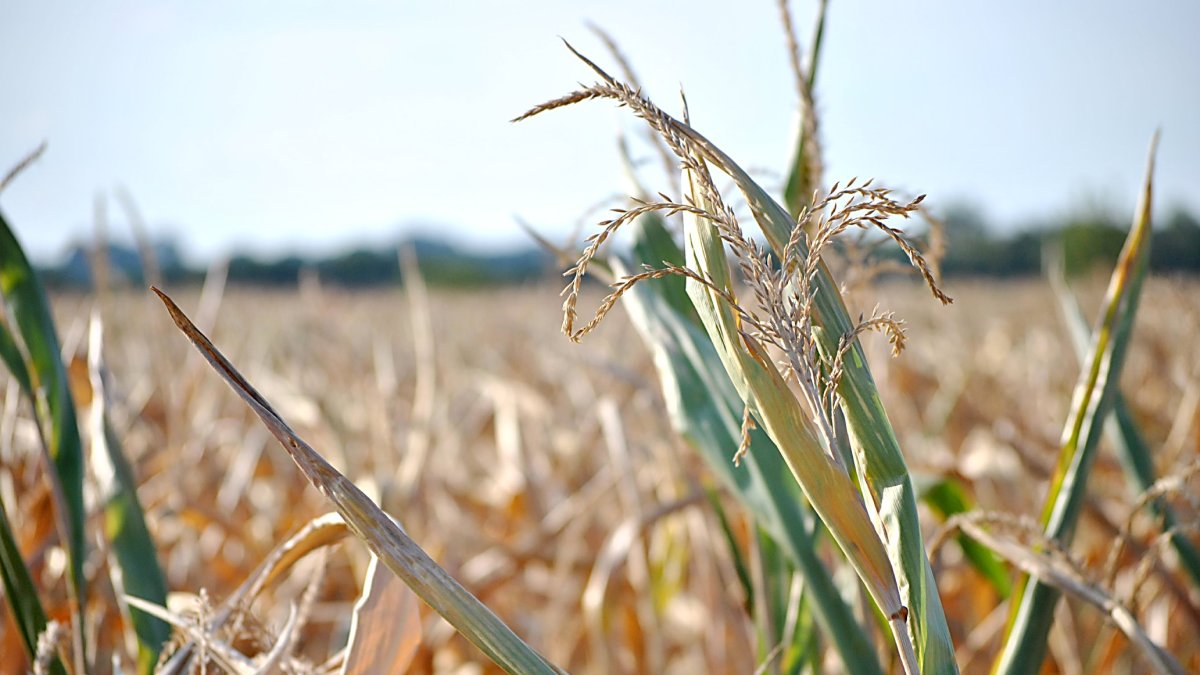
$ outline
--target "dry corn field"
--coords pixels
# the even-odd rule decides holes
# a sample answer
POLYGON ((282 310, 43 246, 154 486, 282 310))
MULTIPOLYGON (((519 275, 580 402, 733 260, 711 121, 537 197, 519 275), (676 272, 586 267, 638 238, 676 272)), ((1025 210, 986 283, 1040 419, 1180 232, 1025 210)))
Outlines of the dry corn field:
MULTIPOLYGON (((669 112, 653 102, 612 37, 595 28, 609 67, 566 45, 594 80, 527 109, 514 122, 600 102, 624 109, 641 132, 618 143, 629 195, 586 238, 561 245, 525 230, 560 261, 567 281, 469 291, 426 288, 411 248, 400 251, 401 288, 352 293, 305 271, 295 292, 225 288, 229 266, 215 264, 202 286, 165 289, 152 243, 134 226, 146 290, 112 281, 102 226, 89 270, 95 294, 47 296, 8 219, 0 220, 0 574, 8 612, 0 616, 0 671, 18 673, 338 673, 851 673, 855 674, 1200 673, 1200 285, 1194 280, 1150 278, 1158 132, 1152 136, 1137 205, 1119 257, 1081 279, 1066 237, 1037 239, 1046 280, 972 281, 939 278, 952 230, 915 194, 896 193, 880 181, 826 177, 815 86, 828 2, 817 2, 810 37, 800 38, 787 1, 777 2, 798 104, 788 169, 754 176, 691 123, 686 96, 669 112)), ((46 149, 41 145, 0 180, 0 192, 46 149)))
MULTIPOLYGON (((387 510, 425 550, 551 662, 573 672, 715 673, 752 672, 761 661, 747 595, 710 494, 722 504, 729 529, 749 554, 749 576, 757 577, 752 523, 670 425, 649 351, 620 311, 579 346, 561 337, 556 287, 548 285, 479 292, 349 292, 308 286, 299 293, 232 290, 221 297, 183 290, 175 298, 299 434, 387 510)), ((281 545, 331 508, 253 415, 192 350, 152 294, 128 289, 100 301, 112 424, 130 460, 175 608, 202 623, 281 545)), ((943 309, 916 285, 885 283, 857 304, 895 309, 908 323, 909 348, 894 359, 880 335, 863 338, 886 406, 917 484, 952 475, 981 511, 1033 523, 1044 499, 1079 366, 1049 287, 1042 281, 991 283, 950 281, 956 304, 943 309)), ((1150 636, 1193 671, 1200 668, 1200 602, 1144 510, 1140 514, 1111 447, 1104 440, 1072 554, 1085 580, 1111 589, 1137 613, 1150 636), (1117 559, 1115 580, 1105 580, 1107 559, 1128 527, 1131 535, 1117 559)), ((1195 472, 1200 442, 1200 303, 1195 282, 1150 281, 1121 387, 1154 452, 1158 476, 1195 472)), ((269 651, 295 607, 285 672, 320 672, 337 664, 370 557, 362 543, 336 533, 314 537, 314 550, 268 581, 245 615, 211 632, 248 655, 269 651)), ((0 423, 0 489, 52 619, 68 622, 64 570, 35 424, 7 374, 0 423)), ((985 673, 997 650, 1008 606, 965 560, 955 538, 936 539, 942 519, 922 505, 920 517, 961 669, 985 673)), ((1129 643, 1097 608, 1069 597, 1057 607, 1047 672, 1144 672, 1129 643)), ((413 643, 409 672, 492 672, 497 668, 416 598, 404 595, 390 619, 393 641, 413 643)), ((103 656, 126 649, 102 547, 95 547, 85 565, 92 583, 90 647, 103 656)), ((80 355, 71 370, 80 409, 86 409, 87 320, 96 299, 69 294, 53 300, 65 352, 80 355)), ((28 669, 10 614, 0 617, 3 673, 28 669)), ((1195 489, 1174 497, 1180 522, 1196 522, 1195 489)), ((1102 287, 1085 285, 1085 311, 1093 316, 1102 287)), ((886 642, 876 646, 887 669, 898 668, 886 642)), ((594 306, 600 295, 586 287, 582 304, 594 306)), ((829 651, 821 670, 843 668, 829 651)), ((840 587, 855 587, 853 575, 836 579, 840 587)), ((871 612, 860 593, 856 612, 871 612)))

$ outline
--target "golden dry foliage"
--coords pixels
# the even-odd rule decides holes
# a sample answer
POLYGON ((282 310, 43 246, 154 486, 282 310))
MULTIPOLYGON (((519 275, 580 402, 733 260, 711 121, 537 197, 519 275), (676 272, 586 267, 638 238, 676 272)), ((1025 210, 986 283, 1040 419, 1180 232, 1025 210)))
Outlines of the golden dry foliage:
MULTIPOLYGON (((705 469, 669 428, 650 358, 622 314, 614 312, 583 349, 559 337, 553 287, 472 293, 431 292, 427 299, 398 291, 351 294, 311 287, 300 294, 231 290, 217 313, 196 310, 199 296, 185 292, 175 297, 303 436, 399 520, 409 534, 548 659, 571 672, 751 672, 756 665, 753 631, 719 525, 704 499, 705 469), (416 466, 408 448, 425 448, 416 466)), ((154 298, 133 292, 117 295, 104 315, 114 423, 139 476, 141 496, 171 590, 191 596, 193 609, 211 615, 282 542, 330 508, 252 415, 178 335, 154 298)), ((886 336, 864 337, 883 396, 913 472, 957 476, 983 511, 1037 516, 1078 367, 1048 287, 1036 281, 1000 284, 952 283, 954 309, 933 307, 925 290, 909 283, 875 287, 871 299, 907 319, 908 349, 893 360, 886 336)), ((1111 452, 1102 450, 1070 564, 1131 607, 1142 624, 1189 669, 1200 670, 1200 611, 1147 513, 1130 514, 1135 501, 1111 452), (1125 529, 1132 534, 1106 580, 1106 558, 1125 529)), ((1123 381, 1127 398, 1155 453, 1160 475, 1178 474, 1200 454, 1200 303, 1196 285, 1156 280, 1149 285, 1123 381)), ((324 556, 309 556, 271 584, 220 638, 248 655, 270 651, 295 606, 302 613, 281 666, 292 672, 335 671, 370 559, 364 547, 348 537, 324 556)), ((46 487, 40 478, 35 430, 9 379, 0 379, 0 488, 51 617, 66 624, 65 584, 46 487)), ((948 540, 933 559, 963 672, 984 672, 996 650, 1006 608, 948 540)), ((1050 637, 1055 672, 1141 672, 1129 644, 1092 606, 1073 600, 1063 604, 1050 637)), ((411 672, 493 672, 481 655, 422 605, 423 629, 411 672)), ((95 553, 89 567, 98 654, 126 653, 103 556, 95 553)), ((67 295, 55 301, 66 350, 81 350, 91 299, 67 295)), ((1197 477, 1171 493, 1182 523, 1197 523, 1197 477)), ((0 654, 21 655, 11 617, 0 615, 0 654)), ((738 537, 746 538, 748 525, 727 499, 738 537)), ((24 672, 28 665, 5 657, 0 672, 24 672)), ((940 523, 926 512, 929 541, 940 523)), ((1016 520, 1004 532, 1027 537, 1016 520)))

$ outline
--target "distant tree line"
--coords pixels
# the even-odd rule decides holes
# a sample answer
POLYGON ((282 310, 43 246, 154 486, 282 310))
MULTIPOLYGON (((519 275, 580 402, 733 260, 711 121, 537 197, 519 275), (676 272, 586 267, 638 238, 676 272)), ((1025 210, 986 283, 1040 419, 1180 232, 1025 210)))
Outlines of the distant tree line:
MULTIPOLYGON (((328 256, 303 256, 292 254, 274 258, 264 258, 243 254, 235 255, 228 260, 227 273, 229 283, 267 287, 295 287, 308 275, 324 283, 347 287, 364 287, 397 285, 403 282, 399 256, 403 248, 411 248, 417 260, 420 273, 428 284, 467 287, 489 284, 512 284, 534 280, 554 273, 553 255, 530 245, 514 252, 479 253, 464 251, 448 243, 431 239, 414 239, 397 245, 355 249, 328 256)), ((51 287, 82 288, 93 284, 96 251, 77 244, 61 264, 41 267, 41 275, 51 287)), ((142 258, 134 248, 113 244, 105 252, 110 278, 133 284, 147 283, 142 258)), ((184 265, 176 245, 166 243, 155 246, 156 257, 164 279, 169 282, 201 282, 207 270, 184 265)))
MULTIPOLYGON (((987 225, 978 211, 966 206, 956 206, 947 210, 943 218, 948 249, 941 266, 944 274, 1001 277, 1027 276, 1041 274, 1043 250, 1061 251, 1067 273, 1073 275, 1084 273, 1097 266, 1110 266, 1116 261, 1129 230, 1130 222, 1111 215, 1100 213, 1073 216, 1056 225, 1025 228, 1002 236, 987 225)), ((1156 223, 1151 242, 1151 271, 1162 274, 1200 274, 1200 220, 1186 210, 1177 207, 1156 223)))
MULTIPOLYGON (((403 282, 398 252, 403 247, 411 247, 419 262, 420 272, 429 284, 461 287, 518 283, 558 276, 554 257, 532 243, 514 252, 482 253, 464 251, 444 241, 421 237, 394 246, 356 249, 324 257, 291 255, 270 259, 237 254, 227 263, 229 283, 273 287, 295 287, 305 275, 314 276, 323 283, 351 287, 395 285, 403 282)), ((941 270, 946 276, 1018 277, 1041 274, 1044 250, 1061 251, 1068 275, 1076 275, 1100 266, 1111 266, 1118 256, 1130 223, 1103 214, 1071 217, 1056 225, 1027 228, 1004 234, 989 226, 978 211, 964 205, 948 208, 943 217, 947 247, 941 270)), ((1200 274, 1200 220, 1184 209, 1174 209, 1158 222, 1152 236, 1151 271, 1163 274, 1200 274)), ((53 287, 86 287, 92 285, 94 252, 83 246, 75 246, 61 264, 42 267, 43 278, 53 287)), ((185 265, 176 245, 168 242, 155 245, 153 253, 165 279, 172 283, 201 281, 206 271, 185 265)), ((110 245, 106 252, 110 280, 145 283, 142 256, 131 247, 110 245)))

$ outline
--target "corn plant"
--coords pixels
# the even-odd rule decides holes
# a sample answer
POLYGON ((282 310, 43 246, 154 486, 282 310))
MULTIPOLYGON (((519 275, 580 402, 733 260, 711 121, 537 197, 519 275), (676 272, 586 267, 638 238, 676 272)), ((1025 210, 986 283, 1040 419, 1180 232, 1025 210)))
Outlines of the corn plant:
MULTIPOLYGON (((563 332, 576 343, 593 330, 619 301, 623 301, 655 357, 675 426, 787 553, 804 579, 807 605, 848 668, 860 673, 879 668, 855 642, 862 629, 849 617, 841 597, 823 590, 824 569, 811 558, 815 532, 806 508, 783 511, 788 492, 763 475, 764 453, 780 453, 819 521, 827 528, 890 625, 899 658, 908 672, 957 672, 954 651, 915 513, 917 494, 857 338, 866 331, 884 332, 896 353, 904 347, 903 327, 888 313, 853 321, 823 256, 834 239, 851 228, 876 229, 895 241, 941 303, 952 301, 938 286, 931 266, 901 230, 885 221, 917 214, 922 198, 898 200, 888 191, 854 180, 822 190, 812 101, 814 73, 801 68, 786 3, 781 3, 801 101, 798 147, 784 190, 784 207, 686 120, 676 119, 649 101, 611 40, 603 35, 630 84, 615 78, 568 45, 600 81, 530 109, 519 120, 592 99, 611 99, 640 117, 682 169, 681 198, 648 199, 640 186, 631 206, 603 223, 566 275, 563 332), (581 322, 577 307, 584 277, 618 229, 635 222, 632 253, 597 264, 617 277, 591 319, 581 322), (766 248, 747 235, 712 177, 713 168, 730 177, 766 239, 766 248), (722 451, 735 447, 734 464, 751 457, 743 474, 721 463, 722 451), (682 251, 663 224, 663 217, 682 220, 682 251), (743 410, 739 434, 735 422, 739 405, 743 410)), ((1067 547, 1082 505, 1100 431, 1116 401, 1123 457, 1135 485, 1148 492, 1141 502, 1152 504, 1191 574, 1196 550, 1173 526, 1175 519, 1160 497, 1172 486, 1153 484, 1146 451, 1117 395, 1115 384, 1129 340, 1147 260, 1152 169, 1148 169, 1142 199, 1077 388, 1043 515, 1044 537, 1054 547, 1067 547)), ((1009 628, 996 667, 1000 672, 1030 672, 1042 662, 1055 601, 1064 586, 1041 558, 1013 557, 1013 549, 978 529, 958 535, 964 554, 1005 599, 1012 591, 996 556, 1038 576, 1016 583, 1009 628)), ((1175 672, 1179 664, 1148 639, 1127 610, 1091 587, 1072 585, 1069 591, 1107 610, 1159 671, 1175 672)), ((929 487, 926 500, 945 518, 963 523, 970 501, 952 479, 929 487)), ((822 5, 809 63, 817 62, 825 12, 822 5)))
MULTIPOLYGON (((1157 134, 1152 142, 1142 191, 1132 227, 1109 283, 1103 311, 1093 332, 1087 358, 1075 390, 1070 414, 1063 431, 1062 446, 1040 520, 1044 535, 1051 545, 1063 548, 1070 545, 1082 509, 1088 478, 1108 416, 1117 398, 1119 375, 1131 337, 1149 258, 1154 154, 1157 144, 1157 134)), ((1005 642, 994 668, 996 673, 1023 673, 1038 669, 1045 658, 1047 639, 1060 589, 1044 580, 1023 576, 1019 581, 1017 594, 1011 608, 1005 642)), ((1173 670, 1170 656, 1151 650, 1151 662, 1161 670, 1173 670)))
MULTIPOLYGON (((88 513, 84 501, 85 468, 89 455, 103 514, 103 534, 112 555, 113 584, 134 595, 164 604, 167 586, 157 562, 156 550, 136 494, 137 481, 108 421, 102 371, 100 319, 93 320, 88 382, 73 396, 46 294, 7 221, 0 213, 0 295, 4 299, 0 317, 0 357, 30 402, 45 453, 45 479, 51 487, 60 542, 68 560, 66 578, 70 601, 71 662, 76 672, 87 671, 88 585, 83 566, 88 553, 86 527, 88 513), (86 453, 76 413, 76 397, 89 396, 90 453, 86 453)), ((30 662, 45 662, 51 672, 64 672, 52 640, 45 640, 39 648, 39 636, 49 635, 46 614, 15 541, 6 510, 0 504, 0 558, 7 601, 16 618, 30 662)), ((138 672, 151 673, 169 633, 166 624, 134 607, 125 606, 136 644, 138 672)), ((10 173, 1 186, 42 152, 41 148, 10 173)))
MULTIPOLYGON (((383 446, 368 456, 383 480, 376 500, 333 465, 352 461, 349 454, 319 455, 269 402, 165 292, 154 289, 174 324, 239 397, 300 470, 286 489, 260 491, 289 495, 311 483, 322 515, 305 514, 228 595, 214 606, 202 589, 195 614, 167 607, 167 585, 138 496, 138 478, 109 415, 112 392, 103 357, 105 310, 92 314, 85 359, 63 352, 44 291, 8 224, 0 214, 0 354, 36 428, 63 555, 67 608, 43 602, 40 572, 17 543, 24 521, 0 498, 0 577, 19 641, 35 672, 87 672, 105 664, 94 643, 97 593, 112 589, 126 644, 139 672, 183 673, 213 665, 235 674, 306 669, 350 675, 406 670, 424 647, 418 597, 506 673, 562 672, 466 588, 531 571, 551 558, 538 548, 554 548, 554 597, 539 586, 526 594, 567 608, 560 627, 540 614, 536 629, 554 657, 611 671, 625 664, 607 653, 605 594, 622 563, 652 563, 628 577, 638 616, 623 626, 631 643, 663 643, 653 628, 678 580, 709 561, 653 525, 694 506, 710 505, 716 556, 727 553, 746 605, 721 604, 729 576, 709 574, 708 596, 735 644, 756 646, 760 672, 820 672, 834 655, 846 673, 953 673, 972 664, 957 657, 917 516, 918 498, 948 523, 929 545, 931 558, 952 534, 991 598, 1010 603, 1010 621, 987 655, 998 672, 1037 672, 1045 657, 1059 596, 1067 593, 1129 646, 1156 673, 1186 672, 1137 616, 1137 593, 1157 556, 1140 561, 1128 600, 1113 581, 1123 555, 1133 546, 1133 515, 1151 513, 1162 531, 1149 554, 1173 551, 1193 586, 1168 588, 1186 606, 1200 576, 1189 511, 1167 499, 1190 496, 1186 479, 1199 474, 1157 476, 1152 449, 1116 384, 1131 340, 1148 258, 1153 159, 1135 218, 1099 317, 1090 329, 1067 292, 1059 293, 1083 367, 1067 417, 1040 522, 977 510, 963 476, 910 474, 897 432, 908 433, 895 408, 886 411, 860 336, 880 332, 896 354, 906 345, 902 323, 888 312, 857 316, 848 309, 848 271, 834 262, 849 231, 896 243, 938 302, 951 303, 936 277, 936 254, 921 251, 896 223, 925 214, 923 197, 904 198, 867 180, 825 184, 814 97, 826 4, 821 0, 807 56, 803 58, 786 1, 779 4, 800 105, 792 161, 776 197, 690 123, 685 102, 678 120, 645 97, 630 66, 603 32, 623 77, 617 79, 577 52, 599 81, 534 108, 519 119, 593 99, 607 99, 634 112, 668 169, 669 194, 653 194, 637 183, 631 203, 605 222, 568 269, 561 330, 578 343, 620 304, 650 351, 671 424, 720 485, 693 486, 693 475, 658 471, 653 483, 687 485, 691 491, 641 511, 631 453, 616 458, 621 415, 606 391, 587 401, 609 445, 614 472, 588 469, 548 490, 536 487, 551 471, 572 472, 581 456, 575 450, 526 462, 517 413, 493 414, 504 469, 482 473, 512 491, 503 516, 506 529, 523 516, 535 526, 515 540, 489 540, 456 580, 380 504, 399 499, 406 522, 417 522, 431 503, 478 508, 479 486, 469 485, 462 503, 428 488, 449 461, 460 479, 465 458, 435 444, 437 434, 454 435, 459 420, 442 420, 431 307, 413 258, 402 261, 414 311, 416 387, 406 442, 394 442, 385 391, 396 388, 389 347, 376 347, 377 391, 355 401, 360 372, 343 371, 347 408, 371 408, 383 446), (345 613, 346 647, 317 667, 293 655, 321 586, 328 549, 355 538, 371 551, 357 605, 345 613), (1137 498, 1097 581, 1071 540, 1085 510, 1102 432, 1113 438, 1137 498), (318 568, 275 634, 252 625, 252 603, 310 555, 318 568), (607 520, 578 537, 569 555, 558 556, 566 534, 610 488, 635 506, 616 528, 607 520), (614 285, 589 319, 580 318, 586 277, 600 270, 614 285), (661 533, 672 551, 656 558, 637 550, 637 539, 661 533), (619 231, 632 230, 632 247, 605 257, 606 247, 619 231), (87 574, 96 553, 106 553, 109 578, 87 574), (582 568, 588 576, 578 599, 566 592, 582 568), (750 516, 747 528, 727 509, 732 499, 750 516)), ((248 487, 260 469, 284 486, 276 466, 260 467, 257 453, 235 472, 209 456, 188 470, 220 478, 238 471, 248 487)), ((216 418, 174 399, 177 429, 216 418)), ((210 327, 217 311, 206 283, 196 323, 210 327)), ((273 525, 280 515, 236 498, 231 501, 273 525)), ((651 672, 666 661, 660 650, 636 665, 651 672)), ((289 320, 279 331, 290 338, 306 331, 289 320)), ((449 531, 443 509, 426 526, 449 531)), ((578 427, 577 411, 556 421, 578 427)), ((960 595, 945 606, 962 611, 960 595)))
POLYGON ((744 406, 743 429, 759 425, 775 444, 812 506, 855 569, 889 626, 906 671, 955 672, 952 646, 917 524, 915 494, 858 342, 861 332, 882 330, 897 349, 903 346, 903 330, 889 314, 853 322, 820 254, 833 239, 850 228, 877 228, 898 242, 941 301, 951 301, 936 284, 923 256, 885 219, 915 213, 921 200, 897 201, 889 191, 853 181, 844 186, 833 185, 827 195, 804 209, 796 220, 729 157, 685 122, 671 117, 643 95, 575 52, 600 78, 600 82, 530 109, 521 119, 590 99, 607 98, 628 107, 661 137, 683 166, 684 198, 641 203, 605 223, 570 271, 564 306, 563 331, 576 342, 593 329, 622 296, 640 282, 672 276, 684 277, 688 296, 744 406), (650 212, 683 216, 685 265, 667 262, 618 279, 590 321, 578 327, 577 302, 587 267, 605 241, 622 225, 650 212), (770 253, 748 237, 712 179, 710 165, 730 176, 748 204, 779 265, 774 267, 770 253), (725 248, 736 258, 742 279, 756 300, 755 308, 740 302, 725 248), (845 417, 846 432, 839 431, 838 414, 845 417), (769 349, 782 356, 779 364, 769 349))

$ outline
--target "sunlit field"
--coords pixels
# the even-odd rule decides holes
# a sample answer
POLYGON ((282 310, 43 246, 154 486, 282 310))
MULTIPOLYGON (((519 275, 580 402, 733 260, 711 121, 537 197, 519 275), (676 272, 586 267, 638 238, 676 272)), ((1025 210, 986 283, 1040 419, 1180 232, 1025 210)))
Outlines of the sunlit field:
MULTIPOLYGON (((721 522, 706 495, 715 494, 734 538, 749 552, 750 589, 762 581, 750 521, 669 423, 651 357, 622 311, 577 346, 561 336, 557 287, 548 284, 491 291, 347 291, 310 285, 297 293, 235 289, 201 298, 198 289, 180 289, 175 298, 301 436, 382 505, 422 547, 550 661, 573 672, 752 672, 759 662, 753 612, 721 522)), ((82 353, 93 308, 103 321, 112 423, 140 481, 139 493, 175 605, 199 622, 212 616, 277 546, 332 509, 247 409, 191 348, 153 295, 130 288, 101 299, 64 294, 53 299, 66 353, 82 353)), ((945 287, 957 302, 943 309, 917 285, 889 282, 854 300, 895 310, 909 323, 909 348, 893 359, 882 336, 863 338, 885 403, 916 483, 954 477, 980 511, 1034 523, 1044 498, 1079 365, 1049 286, 1041 281, 999 283, 951 280, 945 287)), ((1146 516, 1133 513, 1135 496, 1105 439, 1071 556, 1085 580, 1110 588, 1142 617, 1148 631, 1190 668, 1200 667, 1200 615, 1188 580, 1146 516), (1109 554, 1132 523, 1132 537, 1116 560, 1116 580, 1105 578, 1109 554)), ((1126 399, 1152 448, 1159 476, 1196 470, 1200 306, 1195 283, 1155 279, 1148 285, 1122 381, 1126 399)), ((290 672, 322 672, 344 645, 370 554, 351 536, 323 545, 267 584, 236 626, 230 621, 212 634, 250 654, 269 650, 293 606, 301 617, 286 664, 290 672)), ((67 620, 63 570, 35 427, 11 379, 4 379, 2 489, 19 537, 53 617, 67 620)), ((998 647, 1007 605, 965 560, 953 536, 930 555, 962 670, 985 673, 998 647)), ((1049 641, 1053 672, 1143 672, 1127 641, 1096 608, 1073 600, 1061 604, 1049 641)), ((419 645, 411 656, 411 672, 480 672, 495 668, 428 608, 412 599, 394 618, 419 645)), ((90 605, 96 654, 122 652, 124 639, 111 585, 97 581, 90 605)), ((6 673, 25 671, 18 636, 7 613, 0 628, 6 673)), ((921 506, 925 540, 937 546, 941 517, 921 506)), ((86 563, 91 579, 107 578, 104 548, 96 547, 86 563)), ((1194 490, 1175 500, 1184 522, 1195 521, 1194 490)), ((1086 312, 1094 314, 1102 285, 1083 284, 1086 312)), ((601 296, 588 288, 581 304, 594 305, 601 296)), ((877 646, 883 663, 893 663, 886 642, 877 646)), ((842 666, 826 651, 829 671, 842 666)))
MULTIPOLYGON (((594 52, 565 43, 562 56, 589 79, 537 84, 485 144, 456 134, 437 146, 460 192, 428 215, 449 222, 462 199, 499 231, 504 209, 479 186, 540 189, 512 218, 525 249, 450 238, 451 224, 344 247, 310 242, 300 221, 256 211, 304 188, 238 184, 260 204, 224 202, 207 175, 189 180, 224 216, 170 202, 171 190, 148 190, 156 210, 220 229, 289 229, 281 247, 206 253, 143 219, 129 189, 96 192, 92 235, 55 263, 29 255, 29 234, 48 235, 71 186, 35 211, 0 212, 0 629, 0 675, 382 674, 394 673, 876 675, 1200 673, 1200 221, 1176 193, 1189 144, 1148 128, 1143 178, 1109 189, 1095 205, 1005 229, 991 227, 986 208, 921 191, 919 162, 904 176, 830 175, 875 164, 825 153, 847 133, 826 120, 819 82, 829 3, 819 0, 800 18, 781 0, 776 21, 792 82, 761 102, 722 88, 743 117, 734 123, 706 96, 688 97, 650 92, 614 37, 593 25, 594 52), (760 167, 735 134, 765 124, 767 104, 795 108, 790 132, 771 145, 784 166, 760 167), (577 205, 576 226, 547 210, 564 197, 529 167, 575 177, 606 199, 577 205), (537 125, 591 106, 618 109, 614 127, 537 125), (483 144, 506 156, 502 177, 475 153, 483 144), (608 133, 614 158, 574 143, 608 133), (611 181, 589 177, 596 166, 612 167, 611 181), (466 162, 442 150, 471 148, 466 162)), ((353 238, 396 216, 361 217, 370 200, 409 203, 447 175, 435 161, 370 143, 375 163, 334 131, 314 129, 386 191, 345 200, 315 190, 303 209, 322 216, 321 237, 353 238), (418 179, 398 179, 381 167, 418 167, 418 179)), ((1075 117, 1021 115, 1013 129, 963 107, 973 131, 937 130, 980 151, 954 185, 995 183, 1008 209, 1037 203, 998 182, 1015 128, 1062 129, 1075 117)), ((399 69, 406 110, 482 117, 492 88, 456 77, 432 51, 399 69), (410 67, 433 76, 446 95, 409 87, 410 67)), ((881 117, 941 107, 907 82, 931 75, 909 54, 840 83, 868 97, 854 106, 881 117)), ((263 135, 238 106, 228 128, 253 130, 254 144, 188 131, 188 142, 253 153, 261 137, 287 143, 287 153, 262 152, 263 167, 327 159, 274 126, 263 135)), ((689 49, 732 54, 741 48, 673 24, 653 39, 684 63, 689 49)), ((1054 165, 1052 191, 1070 192, 1069 167, 1093 157, 1042 146, 1023 154, 1054 165)), ((0 192, 42 162, 43 142, 2 174, 0 192)), ((501 94, 533 82, 533 70, 505 64, 501 94)), ((1116 135, 1088 139, 1088 147, 1134 163, 1116 135)), ((1180 103, 1129 94, 1129 107, 1176 112, 1180 103)), ((436 136, 403 113, 392 131, 436 136)), ((357 112, 378 108, 366 93, 338 99, 357 112)), ((1078 76, 1018 73, 1013 81, 1065 82, 1078 76)), ((158 112, 144 139, 183 121, 158 112)), ((884 136, 847 115, 860 141, 884 136)), ((267 41, 273 64, 300 65, 267 41)), ((903 135, 924 142, 932 116, 903 135)), ((963 99, 975 96, 949 80, 938 86, 963 99)), ((326 177, 358 181, 331 161, 326 177)), ((506 45, 504 58, 528 59, 532 53, 506 45)), ((235 100, 200 88, 188 97, 235 100)), ((911 44, 927 38, 896 27, 911 44)))

